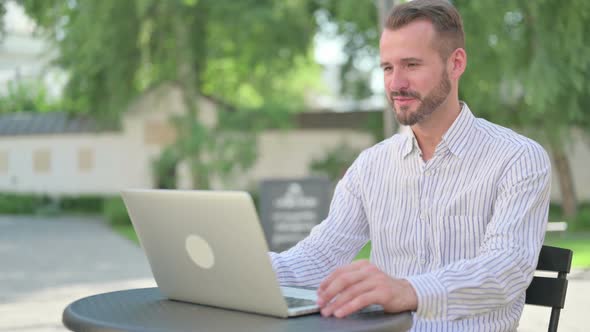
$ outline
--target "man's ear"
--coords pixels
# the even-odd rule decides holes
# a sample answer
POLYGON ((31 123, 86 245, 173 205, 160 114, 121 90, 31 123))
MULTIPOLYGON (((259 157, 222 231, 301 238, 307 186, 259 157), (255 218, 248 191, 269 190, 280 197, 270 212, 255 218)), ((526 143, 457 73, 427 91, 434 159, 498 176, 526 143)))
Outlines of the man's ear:
POLYGON ((447 65, 448 67, 448 71, 449 75, 452 80, 457 80, 461 77, 464 72, 466 68, 467 62, 467 54, 463 48, 458 48, 453 51, 449 57, 447 65))

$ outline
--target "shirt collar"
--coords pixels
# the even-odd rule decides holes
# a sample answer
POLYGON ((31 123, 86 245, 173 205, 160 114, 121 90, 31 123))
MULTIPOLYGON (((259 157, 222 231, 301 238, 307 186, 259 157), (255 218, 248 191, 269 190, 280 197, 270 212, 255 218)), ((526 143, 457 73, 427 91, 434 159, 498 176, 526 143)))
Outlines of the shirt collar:
MULTIPOLYGON (((461 101, 461 111, 451 126, 443 136, 439 146, 443 148, 446 148, 452 153, 458 157, 462 156, 465 150, 465 147, 469 140, 469 135, 476 119, 470 110, 467 104, 461 101)), ((415 135, 411 129, 406 134, 406 138, 402 148, 402 157, 405 158, 415 149, 419 149, 419 147, 415 135)))
POLYGON ((409 127, 407 131, 405 134, 406 138, 403 144, 402 151, 402 158, 404 158, 408 156, 414 149, 419 149, 419 148, 415 135, 412 130, 409 127))
POLYGON ((470 139, 470 134, 473 128, 476 119, 466 103, 461 102, 462 107, 460 113, 451 126, 443 136, 441 143, 445 144, 451 153, 452 153, 458 157, 460 157, 464 154, 465 148, 470 139))

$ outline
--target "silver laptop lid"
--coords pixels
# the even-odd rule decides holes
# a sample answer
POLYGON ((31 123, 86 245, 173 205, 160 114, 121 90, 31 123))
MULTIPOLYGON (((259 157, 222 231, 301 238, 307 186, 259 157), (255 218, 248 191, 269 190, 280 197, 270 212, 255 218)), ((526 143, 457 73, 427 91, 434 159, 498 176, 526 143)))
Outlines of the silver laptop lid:
POLYGON ((163 294, 172 299, 283 317, 287 317, 287 307, 284 301, 268 256, 268 250, 252 199, 247 192, 229 191, 128 190, 124 190, 122 195, 134 227, 149 261, 155 280, 163 294))

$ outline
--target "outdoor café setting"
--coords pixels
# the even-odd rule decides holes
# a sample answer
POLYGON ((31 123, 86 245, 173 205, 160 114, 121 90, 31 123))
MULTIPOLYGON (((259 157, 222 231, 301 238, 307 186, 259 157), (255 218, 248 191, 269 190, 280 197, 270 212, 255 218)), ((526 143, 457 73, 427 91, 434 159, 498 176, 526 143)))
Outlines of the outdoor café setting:
POLYGON ((590 323, 590 11, 590 1, 404 0, 0 0, 0 332, 235 331, 453 332, 458 331, 537 332, 586 332, 590 323))

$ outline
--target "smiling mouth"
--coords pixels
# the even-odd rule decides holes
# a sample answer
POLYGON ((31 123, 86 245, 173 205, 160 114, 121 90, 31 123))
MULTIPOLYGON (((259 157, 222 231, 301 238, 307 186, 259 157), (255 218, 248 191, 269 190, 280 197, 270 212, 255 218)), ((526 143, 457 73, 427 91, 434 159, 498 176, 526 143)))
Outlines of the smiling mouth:
POLYGON ((415 98, 401 97, 395 97, 394 100, 395 103, 402 105, 408 104, 416 100, 415 98))

